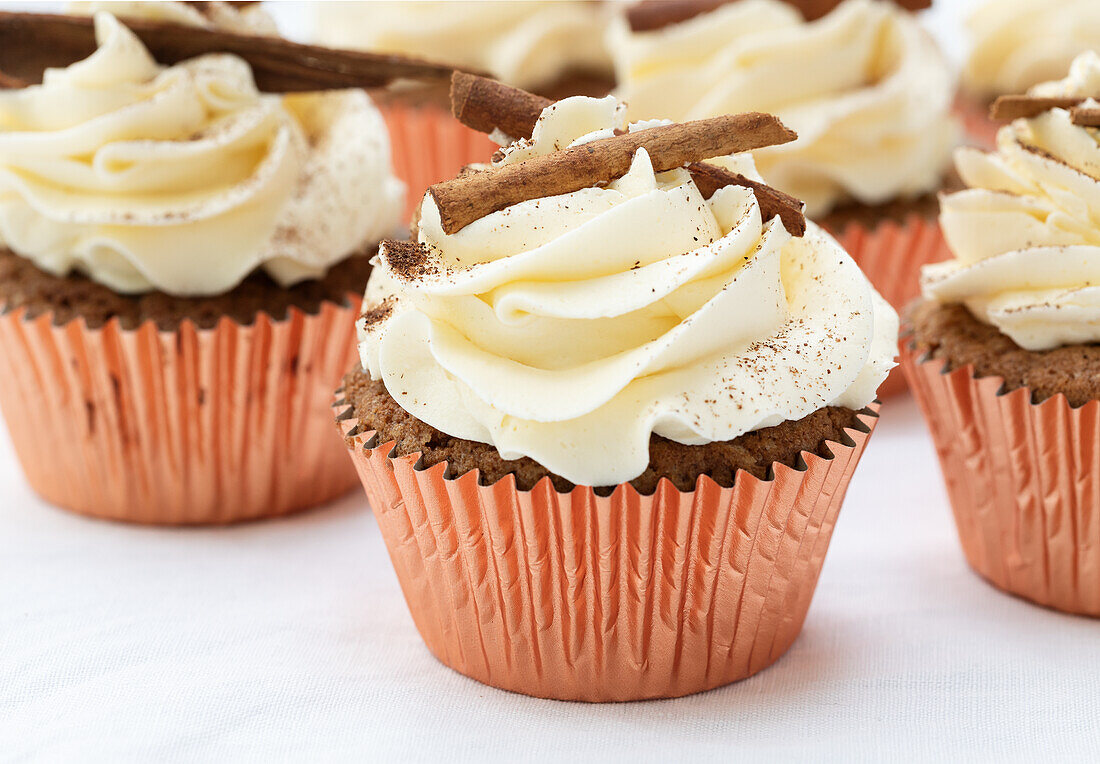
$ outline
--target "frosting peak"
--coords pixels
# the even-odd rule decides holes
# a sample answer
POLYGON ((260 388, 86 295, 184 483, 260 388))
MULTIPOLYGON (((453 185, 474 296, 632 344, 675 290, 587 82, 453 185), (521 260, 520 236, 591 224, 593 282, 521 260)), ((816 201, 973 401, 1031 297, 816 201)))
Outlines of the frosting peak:
POLYGON ((62 275, 76 269, 122 294, 157 290, 181 296, 225 293, 260 265, 283 285, 323 275, 330 265, 394 230, 400 217, 402 187, 392 175, 384 122, 365 94, 356 92, 280 97, 258 93, 246 62, 230 55, 207 55, 167 68, 160 67, 131 32, 108 13, 95 16, 98 49, 90 57, 67 68, 45 71, 42 85, 0 93, 0 242, 46 271, 62 275))
POLYGON ((274 20, 259 3, 236 3, 213 0, 209 2, 194 3, 175 0, 80 0, 66 4, 66 12, 75 15, 93 15, 99 12, 106 12, 121 18, 171 22, 192 26, 211 27, 240 34, 277 35, 278 30, 274 20))
MULTIPOLYGON (((424 261, 411 269, 404 248, 383 247, 367 292, 366 307, 378 319, 360 323, 363 367, 412 415, 453 436, 494 444, 505 458, 530 457, 576 484, 603 486, 626 482, 645 471, 653 432, 688 445, 727 440, 749 431, 800 418, 826 405, 866 406, 893 364, 898 320, 837 243, 812 224, 804 238, 792 239, 778 219, 763 221, 753 192, 738 186, 723 187, 706 200, 684 168, 656 173, 646 149, 637 150, 628 173, 605 186, 517 203, 446 235, 432 197, 425 197, 418 236, 424 261)), ((602 137, 625 125, 614 99, 577 98, 563 100, 543 112, 532 138, 506 150, 500 162, 511 163, 602 137)), ((710 161, 758 178, 748 155, 710 161)))
MULTIPOLYGON (((960 149, 956 157, 958 170, 968 189, 942 198, 941 225, 956 260, 925 267, 921 280, 925 297, 943 302, 963 302, 977 318, 994 325, 1025 349, 1044 350, 1071 343, 1100 342, 1100 131, 1072 124, 1069 110, 1055 108, 1032 119, 1019 119, 998 131, 996 152, 986 154, 975 149, 960 149)), ((1100 96, 1100 56, 1091 51, 1075 59, 1068 78, 1033 88, 1034 95, 1092 98, 1100 96)))
POLYGON ((805 22, 798 11, 780 0, 740 0, 683 22, 652 31, 633 33, 624 19, 618 19, 609 32, 619 83, 618 95, 629 104, 631 119, 658 117, 683 120, 756 110, 773 113, 800 135, 797 142, 753 152, 758 166, 769 183, 804 200, 811 216, 820 216, 849 198, 871 204, 938 189, 958 132, 949 116, 955 84, 947 61, 911 14, 886 1, 848 0, 819 21, 805 22))
POLYGON ((599 3, 570 0, 526 0, 522 2, 502 2, 491 0, 451 0, 444 2, 377 1, 365 2, 321 3, 318 21, 320 39, 326 44, 378 52, 405 54, 475 70, 486 71, 502 81, 526 89, 536 89, 553 84, 556 79, 572 73, 611 74, 611 63, 602 41, 605 12, 599 3))
POLYGON ((967 89, 980 95, 990 95, 1019 93, 1039 83, 1061 76, 1074 57, 1087 50, 1100 48, 1100 4, 1092 0, 988 0, 970 13, 966 23, 974 43, 963 73, 963 79, 967 89))

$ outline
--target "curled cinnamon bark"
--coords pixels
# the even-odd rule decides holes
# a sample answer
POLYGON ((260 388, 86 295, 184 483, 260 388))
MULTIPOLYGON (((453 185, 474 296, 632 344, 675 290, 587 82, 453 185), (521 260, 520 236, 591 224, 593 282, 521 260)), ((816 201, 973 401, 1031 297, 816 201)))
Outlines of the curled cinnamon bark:
POLYGON ((2 71, 0 71, 0 90, 5 89, 17 89, 25 87, 29 84, 26 81, 9 75, 2 71))
POLYGON ((730 2, 730 0, 641 0, 627 7, 625 13, 627 21, 632 31, 637 32, 652 31, 685 21, 716 9, 730 2))
POLYGON ((693 180, 705 199, 709 199, 718 189, 731 185, 738 185, 752 190, 760 208, 762 219, 766 221, 778 216, 786 229, 792 236, 799 237, 805 235, 806 225, 802 202, 796 198, 762 183, 714 165, 694 161, 686 166, 693 180))
POLYGON ((450 95, 453 115, 463 124, 481 132, 490 133, 496 128, 513 138, 530 138, 536 122, 543 110, 551 104, 552 100, 504 84, 494 80, 462 72, 455 72, 452 78, 450 95))
POLYGON ((1073 124, 1086 127, 1100 127, 1100 107, 1094 107, 1076 106, 1071 109, 1071 117, 1073 124))
MULTIPOLYGON (((689 20, 695 17, 712 11, 726 4, 732 0, 641 0, 628 7, 625 13, 627 21, 632 31, 639 32, 651 31, 689 20)), ((840 4, 841 0, 784 0, 789 4, 798 9, 807 20, 815 20, 826 15, 840 4)), ((907 10, 914 11, 931 7, 931 0, 895 0, 896 4, 907 10)))
POLYGON ((713 157, 749 151, 794 140, 798 136, 771 114, 747 113, 650 128, 603 139, 513 164, 468 174, 431 186, 429 191, 439 210, 444 233, 452 234, 487 215, 526 200, 569 193, 609 182, 627 173, 638 149, 645 148, 649 154, 655 171, 660 172, 713 157))
POLYGON ((1043 97, 1028 95, 1008 95, 999 97, 992 105, 990 111, 990 118, 997 121, 1009 121, 1020 118, 1033 118, 1053 109, 1058 108, 1070 110, 1072 124, 1085 127, 1100 127, 1100 107, 1092 107, 1080 105, 1087 99, 1079 97, 1043 97))
POLYGON ((990 118, 996 121, 1009 121, 1019 118, 1031 118, 1055 108, 1064 108, 1069 109, 1080 103, 1084 99, 1069 97, 1043 97, 1024 95, 1005 95, 997 98, 990 110, 990 118))
MULTIPOLYGON (((124 23, 140 39, 158 62, 171 64, 211 52, 232 53, 248 61, 260 91, 280 93, 350 88, 382 87, 400 78, 427 81, 446 81, 455 70, 451 67, 394 55, 382 55, 299 44, 275 37, 240 34, 168 22, 128 19, 124 23)), ((27 84, 39 82, 45 68, 67 66, 90 56, 96 49, 93 18, 87 17, 25 13, 0 12, 0 67, 9 77, 27 84)))

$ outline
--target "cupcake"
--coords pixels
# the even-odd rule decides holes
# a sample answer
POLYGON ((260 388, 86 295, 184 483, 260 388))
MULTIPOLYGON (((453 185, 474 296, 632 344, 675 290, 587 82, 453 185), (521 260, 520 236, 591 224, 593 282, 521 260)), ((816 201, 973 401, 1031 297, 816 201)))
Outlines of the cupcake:
MULTIPOLYGON (((447 2, 404 2, 350 2, 318 4, 316 15, 316 37, 322 44, 385 53, 402 54, 445 63, 467 71, 490 74, 500 81, 557 98, 575 94, 606 95, 613 85, 611 61, 602 41, 608 15, 600 3, 572 0, 513 2, 454 0, 447 2)), ((415 86, 375 95, 390 128, 397 171, 408 183, 408 208, 415 207, 427 186, 454 176, 467 164, 486 161, 497 147, 482 134, 459 125, 450 116, 447 88, 415 86)))
POLYGON ((332 389, 355 356, 355 317, 377 241, 398 229, 404 188, 392 174, 384 122, 362 90, 280 96, 258 93, 249 66, 235 56, 212 53, 168 67, 158 65, 131 31, 110 14, 95 15, 96 51, 82 62, 45 72, 42 84, 0 92, 0 404, 29 483, 48 501, 87 515, 146 523, 219 523, 279 515, 327 501, 348 491, 355 479, 325 416, 332 389))
POLYGON ((1100 50, 1100 5, 1093 0, 985 0, 968 14, 966 24, 972 46, 963 70, 959 109, 969 135, 979 145, 993 147, 999 125, 987 117, 992 100, 1001 95, 1020 93, 1035 85, 1061 77, 1078 54, 1090 50, 1100 50))
POLYGON ((1100 156, 1096 129, 1079 124, 1094 119, 1100 88, 1100 56, 1090 51, 1073 62, 1069 78, 1033 89, 1034 116, 1018 119, 998 132, 996 152, 960 149, 956 161, 967 189, 943 198, 941 223, 955 259, 926 267, 922 279, 924 298, 909 311, 904 338, 904 369, 929 425, 940 459, 965 556, 973 569, 999 588, 1048 607, 1100 616, 1100 307, 1100 217, 1100 156), (1046 108, 1049 97, 1081 102, 1082 109, 1046 108))
MULTIPOLYGON (((805 201, 807 215, 836 237, 887 300, 898 309, 917 296, 919 266, 948 257, 936 224, 936 194, 949 180, 950 154, 959 133, 950 113, 955 84, 950 65, 913 15, 896 4, 874 0, 847 0, 831 11, 819 8, 808 21, 794 5, 780 0, 743 0, 739 2, 668 5, 644 2, 625 8, 608 33, 618 81, 617 95, 628 104, 630 119, 664 118, 683 120, 754 110, 774 113, 799 134, 799 141, 754 152, 755 162, 767 182, 805 201)), ((900 375, 894 377, 885 393, 899 389, 900 375)))
POLYGON ((224 2, 217 0, 206 2, 191 2, 167 0, 78 0, 67 4, 65 10, 72 15, 93 15, 98 12, 107 12, 119 18, 133 20, 161 21, 190 26, 210 28, 242 34, 277 36, 279 32, 276 23, 259 2, 224 2))
MULTIPOLYGON (((507 4, 490 0, 457 0, 449 2, 397 1, 328 3, 318 6, 316 35, 322 44, 431 59, 465 70, 486 73, 507 84, 545 94, 605 94, 612 87, 612 64, 603 39, 608 15, 600 3, 577 0, 540 0, 507 4)), ((443 106, 449 104, 443 92, 443 106)))
MULTIPOLYGON (((774 116, 751 114, 679 124, 657 121, 630 124, 616 99, 576 96, 543 108, 529 134, 503 149, 491 164, 429 189, 413 241, 382 243, 368 288, 360 328, 362 368, 346 376, 335 408, 416 624, 429 649, 445 664, 486 684, 540 697, 602 701, 680 696, 729 683, 761 670, 783 655, 801 629, 846 488, 875 421, 874 392, 893 366, 898 318, 832 237, 801 216, 801 204, 763 185, 745 151, 794 137, 774 116)), ((489 83, 483 91, 456 84, 456 111, 471 125, 514 124, 530 98, 489 83)))

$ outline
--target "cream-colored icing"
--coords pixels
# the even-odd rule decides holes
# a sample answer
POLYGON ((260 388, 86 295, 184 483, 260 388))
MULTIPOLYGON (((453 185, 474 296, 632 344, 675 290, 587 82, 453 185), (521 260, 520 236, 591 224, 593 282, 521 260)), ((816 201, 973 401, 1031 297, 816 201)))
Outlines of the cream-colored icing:
POLYGON ((652 31, 632 33, 624 17, 613 24, 608 41, 616 63, 619 96, 629 104, 630 119, 665 118, 681 121, 752 110, 774 113, 799 134, 798 141, 754 152, 759 171, 770 183, 804 200, 810 216, 819 217, 841 202, 852 200, 870 204, 926 193, 939 188, 959 131, 950 114, 955 85, 949 64, 913 15, 886 1, 848 0, 822 19, 807 23, 794 8, 780 0, 740 0, 683 22, 652 31))
MULTIPOLYGON (((864 407, 894 364, 898 318, 836 242, 812 223, 804 238, 792 238, 777 218, 764 222, 752 191, 734 186, 721 189, 705 201, 685 169, 656 173, 644 148, 636 153, 629 173, 606 186, 522 202, 485 217, 450 235, 443 233, 435 201, 425 196, 418 237, 431 253, 431 267, 410 275, 384 246, 369 284, 365 307, 389 306, 382 320, 361 323, 361 357, 365 367, 408 413, 453 436, 493 444, 505 458, 530 457, 576 484, 612 485, 632 479, 646 468, 652 432, 688 445, 728 440, 749 431, 800 418, 826 405, 864 407)), ((627 127, 614 99, 570 98, 545 110, 532 139, 506 151, 501 163, 509 164, 627 127)), ((748 155, 711 160, 758 178, 748 155)))
POLYGON ((65 69, 47 70, 42 85, 0 93, 0 242, 48 272, 63 275, 75 270, 123 294, 158 290, 177 295, 223 294, 260 266, 283 285, 323 275, 332 264, 391 233, 399 225, 404 187, 392 175, 387 134, 381 115, 362 91, 280 97, 257 92, 248 64, 231 55, 207 55, 167 68, 159 66, 129 30, 109 13, 95 15, 99 47, 92 56, 65 69))
MULTIPOLYGON (((942 198, 941 225, 955 259, 923 269, 922 283, 925 296, 941 302, 964 302, 976 317, 999 328, 1024 349, 1045 350, 1062 345, 1100 341, 1100 130, 1073 125, 1069 111, 1055 108, 1032 119, 1019 119, 999 131, 995 153, 960 148, 956 166, 968 189, 942 198)), ((1092 51, 1077 58, 1067 79, 1034 88, 1035 94, 1100 98, 1100 57, 1092 51)))

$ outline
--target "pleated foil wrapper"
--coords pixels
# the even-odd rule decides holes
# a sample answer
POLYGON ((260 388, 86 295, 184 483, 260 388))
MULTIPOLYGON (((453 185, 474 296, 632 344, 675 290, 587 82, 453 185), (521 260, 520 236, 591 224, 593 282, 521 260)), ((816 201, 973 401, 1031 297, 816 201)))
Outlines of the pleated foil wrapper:
POLYGON ((411 218, 428 187, 436 183, 453 178, 468 164, 488 162, 499 146, 484 134, 463 125, 444 108, 428 104, 408 104, 393 101, 378 104, 390 134, 394 173, 406 183, 406 218, 411 218))
POLYGON ((997 588, 1047 607, 1073 613, 1100 617, 1100 400, 1074 409, 1062 394, 1035 404, 1027 387, 1002 394, 1003 380, 998 377, 976 377, 971 366, 946 372, 944 360, 924 359, 909 342, 903 349, 902 364, 916 399, 928 423, 940 462, 963 551, 970 566, 997 588))
POLYGON ((46 501, 88 516, 145 524, 220 524, 278 516, 333 500, 353 488, 357 477, 331 424, 331 391, 356 358, 355 308, 324 302, 316 315, 291 309, 282 321, 259 314, 250 326, 224 318, 209 331, 186 321, 175 331, 159 331, 151 321, 129 331, 114 320, 94 330, 79 319, 57 326, 49 313, 29 320, 22 309, 0 315, 0 406, 28 482, 46 501))
MULTIPOLYGON (((899 312, 920 295, 920 270, 925 265, 950 259, 951 254, 937 220, 911 214, 903 223, 887 219, 870 229, 858 223, 852 223, 841 229, 825 228, 854 259, 883 298, 899 312)), ((894 369, 876 392, 881 400, 906 392, 907 387, 905 377, 900 369, 894 369)))
POLYGON ((989 99, 971 97, 960 94, 955 101, 953 110, 955 115, 963 127, 967 144, 991 151, 995 147, 997 132, 1006 123, 993 121, 989 116, 991 104, 989 99))
POLYGON ((640 495, 629 483, 602 497, 586 486, 559 494, 546 477, 530 491, 518 490, 512 477, 481 486, 477 470, 453 479, 445 476, 446 464, 418 468, 419 454, 392 457, 392 443, 374 444, 372 432, 359 432, 354 415, 337 393, 336 415, 384 538, 413 619, 429 650, 446 666, 488 685, 543 698, 600 702, 684 696, 744 679, 774 663, 792 645, 805 619, 846 489, 878 415, 859 416, 867 431, 848 430, 849 443, 829 443, 832 459, 805 453, 803 470, 775 464, 773 479, 761 480, 740 471, 732 488, 723 488, 704 476, 692 492, 681 492, 665 479, 652 496, 640 495))

